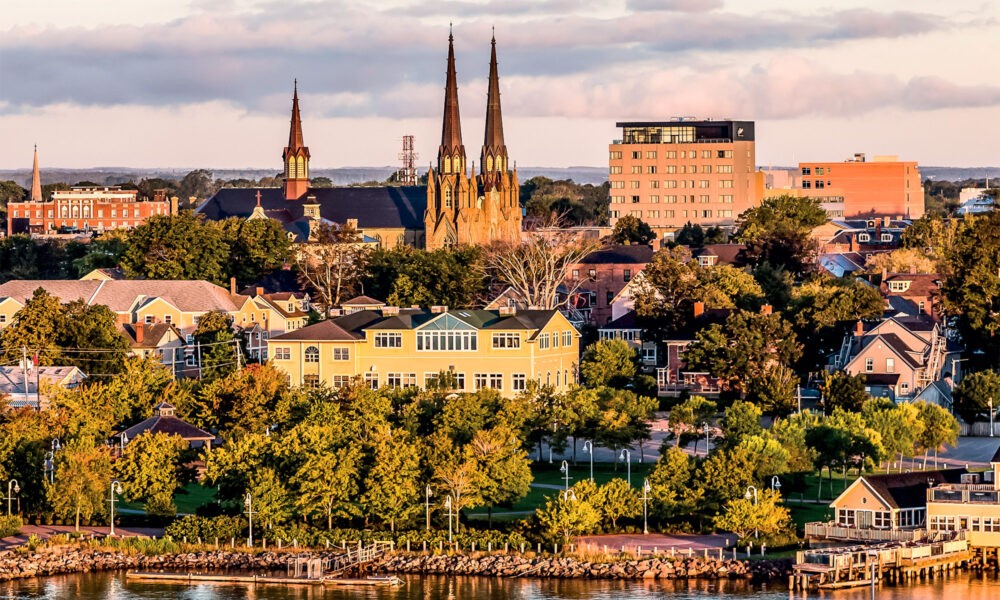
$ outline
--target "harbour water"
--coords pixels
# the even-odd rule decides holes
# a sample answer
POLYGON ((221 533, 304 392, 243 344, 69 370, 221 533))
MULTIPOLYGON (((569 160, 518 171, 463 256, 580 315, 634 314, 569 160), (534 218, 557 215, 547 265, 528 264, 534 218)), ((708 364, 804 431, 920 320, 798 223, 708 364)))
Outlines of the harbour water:
MULTIPOLYGON (((406 585, 393 588, 338 588, 225 585, 221 584, 179 585, 126 581, 122 574, 80 574, 0 583, 0 598, 15 600, 150 600, 170 599, 191 600, 344 600, 348 599, 395 600, 460 600, 464 599, 505 600, 594 600, 610 598, 688 600, 734 600, 745 599, 782 600, 805 599, 866 600, 871 597, 868 587, 830 592, 792 593, 784 586, 752 586, 741 581, 696 581, 692 582, 616 581, 533 579, 506 579, 475 577, 406 577, 406 585)), ((876 600, 992 600, 1000 597, 1000 581, 995 574, 957 573, 926 583, 901 587, 882 587, 876 591, 876 600)))

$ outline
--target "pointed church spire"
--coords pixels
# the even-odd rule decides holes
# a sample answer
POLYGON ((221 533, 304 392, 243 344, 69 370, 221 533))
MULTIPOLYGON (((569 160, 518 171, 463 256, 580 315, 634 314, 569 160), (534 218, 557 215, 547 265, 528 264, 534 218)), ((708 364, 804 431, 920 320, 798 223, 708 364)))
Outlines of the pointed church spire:
POLYGON ((452 34, 449 30, 449 40, 445 95, 441 144, 439 148, 439 170, 444 173, 458 172, 464 169, 464 161, 465 155, 461 132, 454 50, 452 34), (453 169, 449 166, 454 164, 453 169))
POLYGON ((42 202, 42 193, 41 189, 39 165, 38 158, 37 143, 34 148, 34 152, 32 176, 31 193, 30 200, 33 202, 42 202))
POLYGON ((284 148, 282 155, 284 166, 284 184, 285 198, 289 200, 296 199, 305 194, 309 187, 309 163, 310 153, 308 147, 304 145, 302 128, 297 91, 297 78, 294 83, 294 87, 292 108, 288 146, 284 148))
POLYGON ((484 146, 488 149, 497 151, 504 146, 504 140, 500 97, 495 35, 491 40, 491 55, 488 88, 486 123, 484 146))

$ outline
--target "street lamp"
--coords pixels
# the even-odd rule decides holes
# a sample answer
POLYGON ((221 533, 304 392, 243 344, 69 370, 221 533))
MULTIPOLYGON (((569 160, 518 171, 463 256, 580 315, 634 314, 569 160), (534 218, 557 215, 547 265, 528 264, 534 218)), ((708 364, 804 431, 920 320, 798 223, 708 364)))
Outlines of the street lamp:
POLYGON ((710 429, 707 422, 703 424, 703 431, 705 435, 706 440, 705 453, 706 458, 709 452, 709 437, 710 429))
POLYGON ((426 531, 430 531, 431 524, 430 511, 430 499, 433 495, 432 487, 428 484, 425 489, 425 499, 426 521, 426 531))
POLYGON ((648 479, 644 479, 643 488, 643 494, 642 498, 643 502, 643 509, 644 525, 643 534, 648 534, 648 505, 649 493, 651 490, 651 486, 648 479))
POLYGON ((583 451, 589 454, 590 458, 590 481, 593 482, 594 481, 593 470, 593 444, 591 440, 586 440, 583 445, 583 451))
POLYGON ((7 515, 11 517, 12 511, 12 505, 13 493, 19 493, 20 489, 19 485, 16 479, 11 479, 8 483, 8 487, 7 500, 8 506, 7 515))
MULTIPOLYGON (((758 490, 755 486, 748 486, 745 495, 745 500, 753 500, 753 504, 755 507, 759 504, 758 490)), ((758 534, 758 530, 755 526, 755 539, 759 537, 758 534)))
POLYGON ((125 445, 129 442, 128 438, 125 432, 123 431, 120 435, 120 452, 123 453, 125 445))
POLYGON ((448 530, 449 528, 448 539, 450 545, 453 537, 452 534, 452 496, 448 495, 445 500, 445 507, 448 512, 448 530))
POLYGON ((560 471, 563 475, 563 477, 565 484, 565 489, 568 490, 569 488, 569 482, 570 478, 569 473, 569 463, 564 459, 561 463, 560 471))
POLYGON ((112 480, 110 487, 110 505, 111 509, 110 514, 110 535, 112 538, 115 534, 114 525, 115 527, 114 521, 115 513, 114 515, 115 499, 116 493, 121 495, 122 491, 121 483, 117 480, 112 480))
POLYGON ((627 464, 627 481, 629 486, 631 486, 631 477, 630 473, 631 457, 631 452, 627 449, 623 449, 620 454, 619 460, 625 460, 627 464))
POLYGON ((43 470, 48 473, 50 484, 54 483, 54 458, 55 452, 61 449, 61 444, 58 438, 54 438, 51 443, 51 450, 47 452, 45 462, 43 465, 43 470))
POLYGON ((992 398, 989 398, 988 401, 990 421, 990 437, 994 437, 994 418, 993 403, 992 398))
POLYGON ((252 517, 254 513, 252 509, 252 494, 248 491, 245 497, 244 502, 246 513, 248 517, 249 529, 249 544, 252 549, 253 546, 253 526, 252 517))
POLYGON ((772 492, 776 492, 780 490, 781 484, 779 479, 777 475, 772 476, 771 484, 771 488, 772 492))
POLYGON ((566 490, 560 492, 563 502, 576 501, 577 497, 574 490, 566 490))
POLYGON ((871 599, 875 600, 876 588, 876 581, 878 561, 879 553, 874 551, 869 551, 867 555, 871 564, 871 599))

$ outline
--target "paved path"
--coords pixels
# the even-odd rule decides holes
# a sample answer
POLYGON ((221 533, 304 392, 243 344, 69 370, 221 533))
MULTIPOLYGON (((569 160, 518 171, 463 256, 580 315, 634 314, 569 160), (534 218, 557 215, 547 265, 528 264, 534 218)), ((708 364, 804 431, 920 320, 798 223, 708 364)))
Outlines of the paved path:
MULTIPOLYGON (((5 549, 25 543, 30 535, 35 535, 43 540, 56 534, 75 532, 74 526, 64 526, 54 525, 50 526, 40 525, 26 525, 21 528, 21 534, 0 539, 0 550, 5 549)), ((129 537, 138 536, 152 536, 163 537, 164 528, 131 527, 120 527, 116 526, 115 531, 116 535, 129 537)), ((80 531, 99 536, 107 536, 111 529, 107 526, 81 526, 80 531)))
POLYGON ((620 534, 585 536, 578 537, 575 541, 579 546, 590 545, 593 550, 597 551, 606 546, 610 549, 620 550, 623 546, 628 550, 634 551, 639 547, 651 551, 654 547, 660 551, 669 551, 672 547, 679 551, 713 549, 725 548, 736 542, 737 536, 729 534, 693 535, 680 534, 676 535, 652 533, 648 534, 620 534))

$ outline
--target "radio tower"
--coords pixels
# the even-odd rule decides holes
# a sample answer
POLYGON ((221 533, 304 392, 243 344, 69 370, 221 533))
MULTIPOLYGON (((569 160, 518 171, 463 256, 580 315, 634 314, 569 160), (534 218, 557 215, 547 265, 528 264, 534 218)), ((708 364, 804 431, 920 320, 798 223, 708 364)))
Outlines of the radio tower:
POLYGON ((414 135, 404 135, 402 139, 403 143, 402 150, 397 157, 402 161, 402 168, 399 172, 399 181, 405 185, 417 185, 417 175, 415 167, 415 161, 420 157, 414 150, 414 135))

